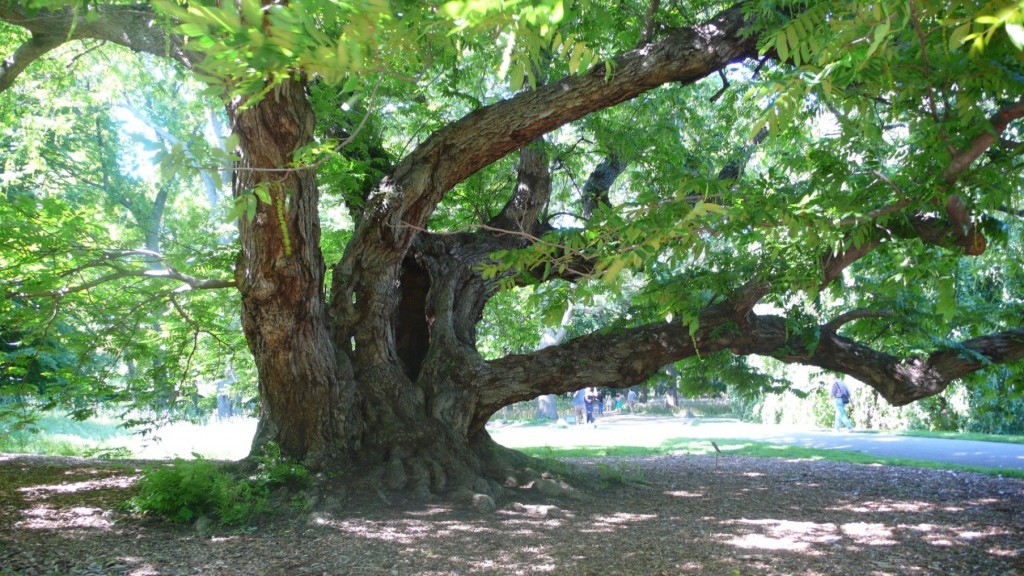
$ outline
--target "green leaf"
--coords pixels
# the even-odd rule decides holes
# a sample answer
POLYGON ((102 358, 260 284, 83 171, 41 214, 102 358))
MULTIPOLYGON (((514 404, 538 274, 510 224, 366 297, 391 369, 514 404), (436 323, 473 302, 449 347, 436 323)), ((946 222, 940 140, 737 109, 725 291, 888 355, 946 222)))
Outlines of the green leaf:
POLYGON ((568 66, 568 70, 570 74, 576 74, 579 70, 581 61, 586 50, 585 46, 581 43, 577 42, 573 47, 572 52, 568 66))
POLYGON ((523 86, 525 77, 525 66, 522 62, 518 62, 513 66, 509 84, 509 89, 514 92, 518 92, 523 86))
POLYGON ((242 197, 245 199, 246 215, 247 220, 251 222, 255 217, 256 212, 257 208, 257 202, 254 196, 250 195, 246 195, 242 197))
POLYGON ((869 47, 865 56, 865 59, 870 58, 877 50, 884 41, 889 31, 889 23, 886 21, 874 29, 874 39, 869 47))
POLYGON ((267 183, 261 183, 253 189, 253 192, 259 200, 265 204, 271 204, 272 200, 270 192, 269 192, 267 183))
POLYGON ((798 51, 800 43, 795 26, 789 26, 786 30, 788 44, 792 52, 796 53, 798 51))
POLYGON ((954 29, 954 30, 950 36, 949 45, 949 49, 951 52, 961 47, 965 42, 967 37, 971 30, 971 23, 968 22, 954 29))
POLYGON ((1012 44, 1019 50, 1024 50, 1024 26, 1016 23, 1006 23, 1005 29, 1012 44))
POLYGON ((183 23, 178 28, 179 31, 186 36, 193 37, 199 37, 207 35, 207 27, 193 23, 183 23))
POLYGON ((621 257, 615 257, 604 271, 601 278, 606 282, 610 283, 614 281, 625 266, 627 261, 621 257))
POLYGON ((776 49, 779 55, 781 61, 785 62, 789 57, 789 49, 787 45, 787 39, 784 31, 777 34, 776 39, 776 49))
POLYGON ((261 4, 259 0, 241 0, 240 3, 242 12, 249 24, 255 26, 260 26, 263 21, 263 13, 261 4))
POLYGON ((955 314, 957 309, 957 302, 955 288, 955 278, 948 276, 939 279, 937 284, 938 294, 938 298, 936 306, 936 310, 942 315, 945 322, 949 322, 955 314))
POLYGON ((548 306, 543 317, 543 323, 547 326, 560 326, 564 314, 568 307, 568 300, 561 299, 552 305, 548 306))
POLYGON ((558 0, 553 7, 549 20, 551 23, 556 24, 560 22, 564 17, 564 6, 562 0, 558 0))
POLYGON ((226 222, 233 222, 242 216, 246 211, 247 205, 244 199, 245 195, 240 197, 235 198, 230 209, 226 212, 224 217, 226 222))

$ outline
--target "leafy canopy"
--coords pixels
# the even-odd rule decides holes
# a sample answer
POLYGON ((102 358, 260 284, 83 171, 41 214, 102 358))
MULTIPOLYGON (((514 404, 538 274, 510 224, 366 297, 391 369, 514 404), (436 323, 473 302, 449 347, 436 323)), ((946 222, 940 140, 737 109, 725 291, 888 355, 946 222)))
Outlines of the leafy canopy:
MULTIPOLYGON (((761 40, 763 61, 743 63, 684 90, 669 85, 555 131, 540 142, 552 167, 553 195, 543 214, 553 230, 526 250, 496 254, 484 277, 508 275, 506 285, 530 283, 529 293, 495 297, 481 327, 480 344, 489 357, 532 349, 542 324, 556 325, 570 300, 577 305, 575 334, 674 318, 699 329, 699 311, 751 279, 772 284, 764 303, 785 315, 793 332, 813 344, 817 326, 853 309, 876 313, 844 326, 844 332, 895 353, 920 353, 1013 325, 1021 314, 1021 124, 998 116, 1023 106, 1022 8, 1017 2, 799 2, 763 0, 744 4, 761 40), (965 260, 962 250, 913 237, 912 215, 941 219, 953 194, 989 243, 982 256, 965 260), (601 162, 614 157, 627 166, 591 216, 581 211, 585 182, 601 162), (827 257, 873 247, 832 282, 823 281, 827 257), (593 265, 574 285, 553 280, 583 259, 593 265), (970 158, 986 133, 997 140, 970 158), (521 323, 522 307, 541 310, 521 323)), ((196 406, 213 381, 236 377, 250 395, 253 369, 237 324, 238 297, 230 290, 199 290, 178 276, 231 283, 235 233, 223 220, 250 216, 267 191, 249 190, 228 202, 224 166, 233 159, 234 143, 217 128, 223 104, 250 106, 286 78, 306 74, 318 122, 315 144, 296 154, 294 164, 317 167, 322 196, 323 249, 330 259, 340 257, 368 188, 427 135, 478 108, 568 74, 616 74, 610 58, 639 45, 645 36, 699 23, 723 6, 713 2, 667 3, 648 19, 649 2, 620 2, 617 11, 589 1, 510 2, 470 0, 431 5, 409 1, 180 2, 157 0, 158 24, 183 37, 195 64, 191 72, 151 56, 90 42, 68 43, 38 62, 0 97, 4 158, 0 222, 8 232, 0 242, 3 397, 45 397, 43 404, 77 404, 83 415, 99 400, 132 400, 149 406, 196 406)), ((429 225, 439 231, 470 230, 500 212, 515 178, 512 158, 478 172, 446 195, 429 225)), ((28 37, 17 26, 1 25, 0 44, 8 55, 28 37)), ((102 18, 103 2, 71 2, 85 20, 102 18)), ((37 12, 69 4, 48 0, 29 4, 37 12)))

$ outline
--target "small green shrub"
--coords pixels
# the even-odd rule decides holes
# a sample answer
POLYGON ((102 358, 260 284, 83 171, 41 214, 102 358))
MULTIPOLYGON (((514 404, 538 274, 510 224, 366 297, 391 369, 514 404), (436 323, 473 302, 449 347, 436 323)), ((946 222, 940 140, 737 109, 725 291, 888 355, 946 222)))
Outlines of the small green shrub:
POLYGON ((138 512, 160 516, 175 522, 184 523, 190 522, 203 515, 213 516, 229 499, 230 488, 234 482, 230 475, 223 471, 213 462, 200 458, 190 461, 177 458, 171 465, 152 468, 143 473, 138 483, 139 492, 131 501, 131 507, 138 512))
POLYGON ((253 479, 270 487, 285 487, 291 490, 302 489, 308 487, 310 480, 308 469, 296 462, 283 458, 278 445, 273 443, 268 443, 263 449, 262 453, 255 458, 257 465, 257 472, 253 479))
POLYGON ((293 489, 303 488, 309 485, 309 471, 301 465, 282 458, 277 445, 268 445, 263 453, 256 458, 256 472, 251 476, 238 478, 221 469, 218 465, 197 455, 195 460, 175 459, 172 465, 153 468, 143 473, 138 483, 139 493, 129 501, 129 508, 139 513, 160 516, 179 523, 187 523, 205 515, 226 526, 239 526, 250 522, 269 509, 270 493, 272 489, 282 487, 293 489))

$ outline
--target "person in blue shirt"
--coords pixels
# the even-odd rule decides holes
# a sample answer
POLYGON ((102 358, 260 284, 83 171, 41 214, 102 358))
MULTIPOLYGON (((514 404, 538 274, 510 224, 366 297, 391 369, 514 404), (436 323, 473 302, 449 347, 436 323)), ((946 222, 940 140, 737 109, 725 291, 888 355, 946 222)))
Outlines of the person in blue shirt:
POLYGON ((584 414, 586 403, 586 389, 578 389, 573 395, 574 420, 575 424, 580 425, 584 424, 584 414))

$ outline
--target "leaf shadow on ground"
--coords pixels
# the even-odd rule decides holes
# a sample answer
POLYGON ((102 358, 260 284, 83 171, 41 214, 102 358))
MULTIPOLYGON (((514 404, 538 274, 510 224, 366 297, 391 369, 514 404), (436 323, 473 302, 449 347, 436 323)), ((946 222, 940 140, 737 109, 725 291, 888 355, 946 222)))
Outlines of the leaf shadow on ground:
POLYGON ((966 473, 812 461, 736 457, 674 456, 574 459, 567 463, 576 478, 588 478, 572 493, 552 500, 509 491, 496 512, 485 514, 442 502, 397 507, 348 495, 339 511, 287 512, 261 526, 200 536, 193 528, 134 518, 122 512, 119 504, 131 495, 141 462, 122 463, 30 456, 0 456, 0 574, 129 574, 133 575, 220 574, 434 574, 832 574, 838 570, 862 574, 1024 574, 1024 481, 966 473))

